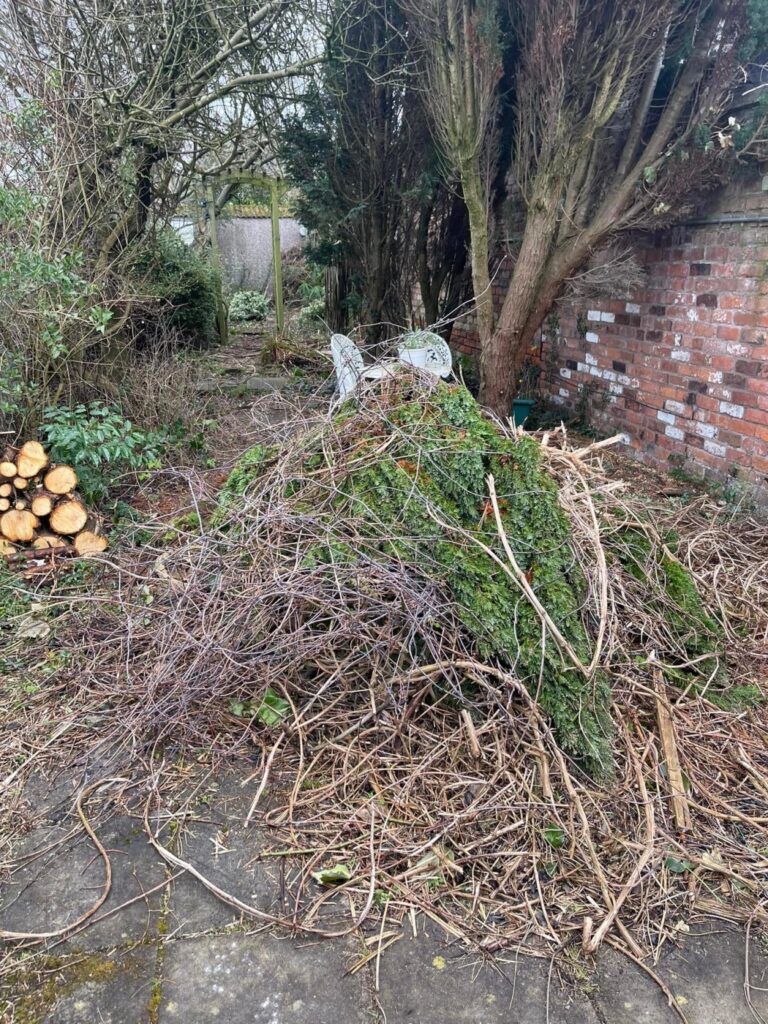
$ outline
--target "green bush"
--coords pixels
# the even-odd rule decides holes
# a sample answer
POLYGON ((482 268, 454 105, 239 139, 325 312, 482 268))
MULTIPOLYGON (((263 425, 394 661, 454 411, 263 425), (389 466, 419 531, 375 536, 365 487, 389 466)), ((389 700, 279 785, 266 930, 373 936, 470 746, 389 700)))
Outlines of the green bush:
POLYGON ((241 291, 234 294, 230 300, 229 309, 230 319, 238 321, 261 321, 265 319, 269 311, 270 303, 268 298, 264 293, 257 291, 241 291))
POLYGON ((168 327, 176 331, 185 342, 197 347, 206 347, 216 340, 217 280, 210 262, 185 243, 175 231, 169 229, 158 233, 154 238, 143 243, 132 264, 133 273, 142 278, 144 290, 167 307, 166 320, 168 327))
POLYGON ((324 298, 320 298, 311 301, 301 309, 298 317, 298 321, 301 326, 316 329, 322 326, 325 313, 325 302, 324 298))
POLYGON ((123 473, 157 467, 165 441, 164 435, 158 432, 148 432, 138 429, 117 410, 95 400, 87 406, 81 404, 71 408, 46 408, 41 433, 49 448, 52 462, 70 464, 77 472, 80 490, 87 503, 96 503, 104 499, 123 473))
POLYGON ((100 344, 113 316, 112 311, 100 303, 98 289, 87 277, 82 254, 76 251, 58 251, 46 232, 46 200, 24 188, 0 187, 0 429, 21 430, 26 421, 35 420, 49 393, 71 381, 86 361, 85 355, 91 346, 100 344))

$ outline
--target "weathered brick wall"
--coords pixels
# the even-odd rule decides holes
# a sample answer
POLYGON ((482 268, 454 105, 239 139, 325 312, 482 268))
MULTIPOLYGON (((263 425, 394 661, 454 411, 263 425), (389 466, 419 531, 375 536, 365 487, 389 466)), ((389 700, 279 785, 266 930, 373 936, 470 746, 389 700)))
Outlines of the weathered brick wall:
MULTIPOLYGON (((605 432, 621 432, 642 461, 667 469, 673 463, 721 480, 736 477, 759 487, 762 500, 768 500, 768 175, 752 174, 710 202, 691 222, 639 242, 638 256, 648 272, 645 287, 628 301, 601 301, 588 308, 560 307, 559 332, 554 351, 541 350, 547 370, 541 377, 552 401, 570 410, 587 399, 593 424, 605 432)), ((451 342, 465 352, 477 354, 477 335, 471 317, 456 324, 451 342)), ((503 263, 495 282, 495 299, 500 303, 510 274, 503 263)))

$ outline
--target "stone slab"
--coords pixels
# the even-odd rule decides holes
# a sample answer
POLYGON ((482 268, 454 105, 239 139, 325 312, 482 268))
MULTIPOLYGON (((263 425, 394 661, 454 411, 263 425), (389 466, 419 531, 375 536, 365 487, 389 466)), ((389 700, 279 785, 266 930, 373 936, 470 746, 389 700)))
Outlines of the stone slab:
POLYGON ((389 1024, 546 1024, 599 1024, 586 994, 575 988, 562 989, 554 972, 550 975, 548 962, 529 958, 501 958, 496 965, 484 964, 477 956, 465 954, 461 946, 451 943, 443 933, 431 926, 425 928, 422 924, 415 939, 410 928, 404 933, 404 937, 386 950, 381 959, 379 1002, 389 1024))
MULTIPOLYGON (((0 929, 21 932, 39 932, 52 931, 74 922, 95 902, 104 884, 105 872, 103 861, 81 828, 75 836, 38 857, 29 860, 12 873, 0 890, 0 929)), ((167 876, 165 866, 149 845, 139 822, 125 815, 115 814, 106 820, 92 823, 110 858, 113 876, 111 889, 107 900, 94 917, 95 922, 57 946, 57 951, 68 949, 96 950, 144 940, 155 935, 162 904, 162 889, 101 920, 97 919, 160 884, 167 876)), ((58 824, 37 827, 25 836, 13 853, 14 860, 40 851, 62 839, 78 821, 72 814, 58 824)))
MULTIPOLYGON (((655 970, 669 988, 691 1024, 755 1024, 744 995, 745 931, 722 924, 705 922, 692 933, 685 936, 677 947, 667 946, 655 970)), ((631 962, 613 950, 607 949, 600 955, 596 979, 596 1002, 611 1024, 654 1024, 678 1019, 670 1009, 658 985, 631 962)), ((752 993, 754 1008, 768 1019, 768 958, 754 936, 750 946, 750 980, 755 989, 752 993)))
POLYGON ((39 971, 30 970, 27 975, 16 978, 7 997, 6 1010, 11 1009, 13 1014, 9 1020, 39 1024, 145 1024, 149 1021, 157 950, 152 945, 104 956, 94 954, 69 956, 65 962, 52 966, 46 960, 39 971))
POLYGON ((169 944, 165 955, 162 991, 158 1020, 159 1024, 210 1024, 214 1021, 232 1024, 370 1024, 365 977, 363 973, 345 977, 346 957, 352 946, 330 941, 311 943, 295 939, 281 939, 265 934, 252 936, 234 934, 176 941, 169 944))
MULTIPOLYGON (((275 859, 266 865, 257 859, 264 845, 262 831, 255 824, 243 825, 255 790, 239 785, 244 775, 234 773, 211 782, 199 794, 200 800, 179 830, 175 842, 179 855, 222 889, 247 903, 265 911, 280 911, 280 864, 275 859)), ((241 921, 241 915, 210 892, 193 876, 186 874, 174 882, 171 888, 168 910, 167 933, 177 935, 190 935, 224 928, 241 921)), ((249 924, 259 923, 247 918, 249 924)))

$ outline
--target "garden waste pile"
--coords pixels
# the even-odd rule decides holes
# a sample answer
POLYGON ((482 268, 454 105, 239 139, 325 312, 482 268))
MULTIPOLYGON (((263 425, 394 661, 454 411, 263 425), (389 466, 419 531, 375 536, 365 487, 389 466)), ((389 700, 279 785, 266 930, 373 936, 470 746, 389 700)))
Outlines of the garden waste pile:
MULTIPOLYGON (((89 644, 73 667, 86 700, 111 707, 116 735, 129 736, 132 751, 216 748, 257 758, 250 822, 282 858, 289 911, 274 916, 236 900, 242 912, 314 934, 338 934, 383 911, 390 923, 418 907, 474 946, 491 951, 513 946, 552 951, 574 943, 590 953, 607 940, 637 958, 702 911, 742 921, 766 916, 760 900, 768 877, 768 717, 765 710, 768 615, 768 530, 743 516, 738 532, 711 498, 655 505, 601 471, 602 442, 574 450, 563 429, 533 437, 486 418, 465 389, 404 369, 289 437, 271 438, 245 454, 226 483, 211 523, 158 560, 152 555, 124 576, 121 599, 100 610, 88 628, 89 644), (140 597, 150 580, 153 604, 140 597)), ((156 794, 164 791, 157 756, 150 767, 156 794)))

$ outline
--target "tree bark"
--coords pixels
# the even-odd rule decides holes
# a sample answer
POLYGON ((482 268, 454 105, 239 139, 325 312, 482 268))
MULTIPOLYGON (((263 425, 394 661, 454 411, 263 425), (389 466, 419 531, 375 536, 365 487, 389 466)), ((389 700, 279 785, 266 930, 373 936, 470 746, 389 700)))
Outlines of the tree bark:
MULTIPOLYGON (((558 223, 556 203, 551 203, 551 209, 540 206, 529 214, 523 240, 495 331, 487 343, 481 346, 481 383, 480 401, 500 416, 509 416, 518 378, 532 335, 526 328, 538 295, 541 280, 552 251, 552 246, 558 223)), ((559 199, 559 190, 555 187, 552 194, 559 199)))
POLYGON ((461 173, 462 189, 469 221, 471 256, 471 268, 481 352, 489 350, 493 335, 494 312, 489 269, 489 241, 488 214, 485 191, 480 171, 476 161, 464 167, 461 173))

